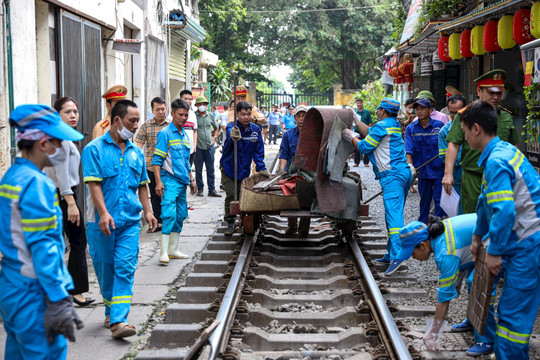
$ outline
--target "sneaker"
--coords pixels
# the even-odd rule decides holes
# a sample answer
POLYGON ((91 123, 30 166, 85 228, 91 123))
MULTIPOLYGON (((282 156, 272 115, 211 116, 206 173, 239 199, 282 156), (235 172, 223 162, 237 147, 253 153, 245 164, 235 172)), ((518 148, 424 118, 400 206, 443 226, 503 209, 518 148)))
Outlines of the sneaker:
POLYGON ((386 275, 390 275, 397 271, 403 264, 404 266, 404 261, 398 260, 392 260, 391 259, 390 264, 387 269, 384 273, 386 275))
POLYGON ((191 211, 195 209, 191 206, 188 206, 188 211, 191 211))
POLYGON ((374 260, 376 263, 383 264, 390 264, 390 260, 389 260, 385 257, 381 257, 383 258, 379 258, 374 260))
POLYGON ((234 230, 234 223, 228 223, 227 229, 225 229, 224 234, 227 236, 231 236, 234 232, 235 228, 234 230))
POLYGON ((204 196, 202 191, 198 191, 196 195, 200 197, 203 197, 204 196))
POLYGON ((469 321, 467 318, 462 322, 458 324, 452 325, 451 326, 451 331, 454 332, 463 332, 472 331, 474 330, 473 326, 469 321))
POLYGON ((210 197, 221 197, 223 196, 219 194, 214 190, 210 191, 208 193, 209 198, 210 197))
POLYGON ((493 352, 493 344, 483 343, 477 343, 467 350, 466 353, 469 356, 475 357, 489 354, 493 352))

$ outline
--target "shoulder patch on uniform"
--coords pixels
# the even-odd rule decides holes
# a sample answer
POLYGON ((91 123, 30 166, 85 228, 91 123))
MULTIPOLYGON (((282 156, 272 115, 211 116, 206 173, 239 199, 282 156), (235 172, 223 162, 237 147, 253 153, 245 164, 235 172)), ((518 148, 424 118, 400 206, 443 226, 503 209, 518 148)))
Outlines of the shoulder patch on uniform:
POLYGON ((512 115, 514 114, 509 110, 499 105, 500 106, 498 106, 500 110, 505 111, 512 115))
POLYGON ((109 121, 107 120, 103 122, 100 126, 105 129, 105 128, 109 126, 109 121))

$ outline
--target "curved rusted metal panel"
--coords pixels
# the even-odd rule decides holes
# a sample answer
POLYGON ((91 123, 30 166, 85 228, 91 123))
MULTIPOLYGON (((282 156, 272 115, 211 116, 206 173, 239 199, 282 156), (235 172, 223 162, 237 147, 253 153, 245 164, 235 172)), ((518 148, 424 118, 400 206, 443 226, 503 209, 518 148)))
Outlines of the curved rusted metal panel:
POLYGON ((302 126, 302 130, 298 142, 295 163, 296 167, 315 172, 317 173, 316 184, 316 189, 319 208, 323 211, 328 212, 345 210, 346 204, 342 184, 330 181, 328 176, 323 171, 323 165, 325 152, 329 134, 336 116, 337 115, 348 127, 352 126, 354 114, 351 109, 311 108, 307 113, 302 126))

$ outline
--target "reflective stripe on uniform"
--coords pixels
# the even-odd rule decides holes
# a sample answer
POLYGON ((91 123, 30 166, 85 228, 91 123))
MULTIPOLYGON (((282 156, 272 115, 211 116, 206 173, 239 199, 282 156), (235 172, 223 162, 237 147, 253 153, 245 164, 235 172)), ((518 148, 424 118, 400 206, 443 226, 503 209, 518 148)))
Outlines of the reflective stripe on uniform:
POLYGON ((108 299, 103 298, 103 302, 105 306, 110 307, 111 305, 111 301, 107 300, 108 299))
POLYGON ((157 155, 162 157, 166 157, 167 155, 167 153, 163 151, 156 148, 154 152, 154 155, 157 155))
POLYGON ((387 127, 389 128, 385 128, 387 129, 387 133, 390 134, 394 133, 395 134, 401 134, 401 128, 395 127, 387 127))
POLYGON ((42 231, 55 228, 57 227, 57 216, 56 215, 47 218, 29 219, 23 219, 21 220, 23 227, 23 231, 31 232, 38 231, 42 231))
POLYGON ((3 184, 5 185, 0 185, 0 197, 3 197, 11 199, 18 199, 21 189, 21 187, 11 186, 12 185, 3 184))
POLYGON ((145 185, 150 183, 150 180, 148 180, 140 182, 141 187, 143 185, 145 185))
POLYGON ((125 296, 118 296, 112 297, 111 305, 114 304, 127 303, 131 303, 132 296, 131 295, 127 295, 125 296))
POLYGON ((438 284, 440 288, 446 287, 450 286, 456 282, 459 272, 459 271, 452 275, 452 276, 447 278, 439 279, 438 284))
POLYGON ((511 159, 509 163, 513 166, 514 169, 518 169, 522 163, 524 159, 524 155, 518 150, 516 150, 516 152, 515 156, 511 159))
POLYGON ((447 148, 440 148, 439 151, 439 156, 446 155, 447 151, 447 148))
POLYGON ((514 201, 513 194, 514 194, 512 190, 502 190, 504 191, 499 191, 495 192, 487 193, 487 202, 488 204, 496 202, 505 201, 514 201))
POLYGON ((375 140, 369 135, 367 136, 366 136, 364 140, 368 142, 370 144, 376 147, 379 143, 379 142, 375 140))
POLYGON ((91 176, 87 176, 89 177, 84 177, 83 180, 85 183, 88 182, 101 182, 102 180, 102 178, 91 176))
POLYGON ((498 325, 497 328, 496 334, 499 336, 504 338, 512 342, 513 342, 521 344, 528 344, 529 340, 530 334, 523 334, 511 331, 508 329, 502 326, 498 325))
POLYGON ((390 234, 388 235, 399 234, 399 232, 400 228, 390 228, 388 232, 390 234))
POLYGON ((447 219, 446 218, 443 222, 443 223, 445 227, 445 236, 447 248, 447 251, 448 255, 455 255, 456 253, 456 248, 454 234, 451 222, 447 219))
POLYGON ((177 139, 172 139, 174 140, 169 140, 168 143, 169 146, 174 145, 182 145, 189 146, 190 144, 189 140, 177 139))

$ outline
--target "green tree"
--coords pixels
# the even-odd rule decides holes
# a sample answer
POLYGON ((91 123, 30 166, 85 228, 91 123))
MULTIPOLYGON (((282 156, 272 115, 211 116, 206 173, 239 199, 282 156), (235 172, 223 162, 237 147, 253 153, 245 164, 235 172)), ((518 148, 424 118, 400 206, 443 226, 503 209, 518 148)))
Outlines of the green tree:
POLYGON ((214 103, 217 103, 229 100, 231 95, 232 87, 232 76, 230 71, 227 65, 223 60, 219 60, 217 66, 209 70, 208 75, 208 80, 211 84, 211 97, 214 103))

